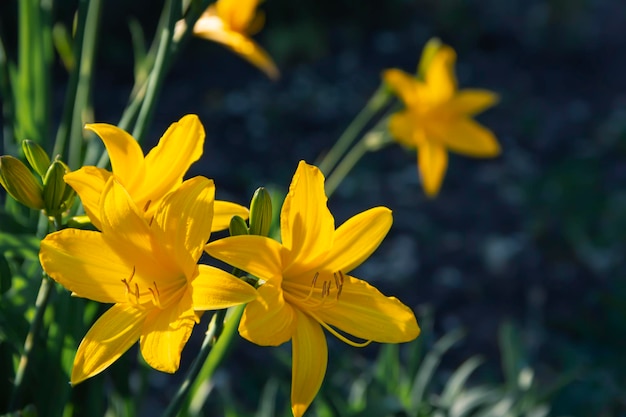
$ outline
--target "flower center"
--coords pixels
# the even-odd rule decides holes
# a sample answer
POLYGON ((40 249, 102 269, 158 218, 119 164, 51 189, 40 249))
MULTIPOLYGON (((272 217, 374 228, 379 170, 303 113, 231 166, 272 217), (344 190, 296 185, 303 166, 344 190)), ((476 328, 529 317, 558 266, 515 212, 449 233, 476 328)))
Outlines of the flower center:
MULTIPOLYGON (((142 305, 141 298, 142 295, 147 295, 146 292, 141 292, 138 284, 135 282, 133 286, 131 286, 136 270, 134 265, 132 272, 129 278, 125 278, 120 281, 125 285, 125 295, 129 303, 133 304, 137 307, 142 309, 146 308, 145 301, 142 305)), ((152 287, 148 287, 148 291, 150 294, 152 305, 158 308, 162 308, 160 300, 160 293, 157 286, 155 281, 152 282, 153 286, 152 287)))

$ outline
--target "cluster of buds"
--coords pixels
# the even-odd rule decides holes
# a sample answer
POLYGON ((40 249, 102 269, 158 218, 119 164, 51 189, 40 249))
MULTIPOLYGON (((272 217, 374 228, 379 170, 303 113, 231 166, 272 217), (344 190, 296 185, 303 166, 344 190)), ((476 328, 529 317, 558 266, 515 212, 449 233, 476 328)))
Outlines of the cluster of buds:
POLYGON ((67 165, 57 158, 53 162, 43 148, 33 141, 23 140, 22 147, 26 158, 32 170, 18 159, 9 155, 0 156, 0 183, 11 197, 29 208, 37 210, 43 210, 46 216, 55 217, 60 215, 71 207, 75 194, 74 190, 66 184, 63 178, 65 174, 70 171, 67 165))

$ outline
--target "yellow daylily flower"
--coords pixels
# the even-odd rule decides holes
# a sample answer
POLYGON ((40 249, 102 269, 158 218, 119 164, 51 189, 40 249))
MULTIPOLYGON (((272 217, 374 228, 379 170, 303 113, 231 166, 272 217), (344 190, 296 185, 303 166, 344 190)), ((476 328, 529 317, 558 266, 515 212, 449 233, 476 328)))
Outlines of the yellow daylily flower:
POLYGON ((209 243, 205 249, 210 255, 254 275, 265 282, 258 288, 258 298, 246 306, 239 328, 240 335, 255 344, 276 346, 291 340, 293 356, 291 401, 293 414, 297 417, 302 416, 319 390, 326 371, 328 350, 322 327, 341 340, 354 346, 364 346, 372 341, 388 343, 407 342, 417 337, 420 331, 413 312, 396 298, 385 296, 367 283, 347 274, 365 260, 379 245, 393 223, 391 211, 384 207, 372 208, 351 218, 335 230, 334 219, 327 207, 323 175, 318 168, 301 161, 293 178, 281 212, 281 243, 266 237, 250 235, 228 237, 209 243), (344 334, 348 334, 365 341, 360 343, 348 339, 344 334))
POLYGON ((499 97, 491 91, 479 89, 468 89, 458 90, 454 69, 456 57, 455 51, 447 45, 441 45, 434 55, 428 57, 430 61, 421 80, 403 71, 396 69, 386 70, 383 74, 384 81, 398 95, 405 105, 405 109, 392 115, 389 121, 389 129, 393 137, 402 145, 418 149, 418 164, 425 193, 432 198, 438 193, 447 167, 448 159, 447 150, 474 157, 496 157, 500 152, 500 147, 493 133, 472 119, 473 116, 494 105, 499 97))
MULTIPOLYGON (((260 0, 218 0, 217 2, 209 6, 193 27, 193 33, 197 36, 222 44, 260 69, 270 78, 274 80, 279 77, 279 71, 267 52, 250 38, 262 28, 265 20, 264 13, 256 10, 260 0)), ((182 20, 177 23, 177 30, 180 31, 184 29, 185 22, 182 20)))
MULTIPOLYGON (((197 115, 187 115, 171 125, 160 139, 159 143, 144 157, 143 151, 135 139, 127 132, 113 125, 103 123, 87 124, 86 128, 96 133, 103 141, 111 159, 112 172, 92 166, 86 166, 65 175, 64 179, 78 194, 86 212, 96 227, 101 230, 100 226, 101 220, 98 216, 102 191, 107 181, 113 174, 130 194, 136 205, 144 211, 144 216, 149 219, 154 215, 156 208, 167 193, 180 186, 190 165, 199 159, 203 151, 205 131, 197 115)), ((235 214, 247 219, 249 211, 244 207, 234 203, 223 201, 215 201, 215 213, 212 226, 214 231, 227 229, 231 219, 235 214)))
POLYGON ((99 217, 102 232, 68 229, 50 234, 41 242, 40 259, 43 268, 50 277, 71 291, 76 296, 114 305, 98 319, 85 336, 77 350, 70 382, 76 384, 101 372, 116 360, 139 339, 141 354, 148 364, 158 370, 171 373, 178 370, 181 352, 198 320, 196 311, 220 309, 247 302, 256 297, 256 292, 250 285, 219 269, 209 266, 196 264, 211 233, 214 196, 214 182, 203 177, 192 178, 164 198, 156 209, 153 220, 148 222, 122 185, 113 176, 105 184, 100 205, 99 217))

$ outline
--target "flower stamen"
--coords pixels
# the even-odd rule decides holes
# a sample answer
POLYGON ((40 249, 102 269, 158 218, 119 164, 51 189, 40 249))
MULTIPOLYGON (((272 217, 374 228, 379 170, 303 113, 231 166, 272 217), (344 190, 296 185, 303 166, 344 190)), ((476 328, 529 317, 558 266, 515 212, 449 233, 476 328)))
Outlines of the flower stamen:
POLYGON ((153 302, 156 307, 161 308, 162 308, 159 297, 160 295, 155 281, 153 281, 154 289, 150 287, 148 288, 152 295, 153 302))

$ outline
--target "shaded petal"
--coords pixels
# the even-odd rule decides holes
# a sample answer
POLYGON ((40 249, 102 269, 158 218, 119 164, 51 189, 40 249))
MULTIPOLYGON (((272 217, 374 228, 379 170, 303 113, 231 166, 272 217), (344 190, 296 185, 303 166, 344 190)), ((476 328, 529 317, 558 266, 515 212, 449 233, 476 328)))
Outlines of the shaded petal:
POLYGON ((390 69, 383 72, 382 77, 384 81, 404 103, 407 107, 411 107, 417 103, 422 95, 420 92, 423 88, 419 81, 412 75, 398 69, 390 69))
POLYGON ((344 332, 361 339, 384 343, 400 343, 409 341, 414 339, 419 335, 420 331, 413 311, 394 297, 386 297, 375 288, 364 281, 350 276, 346 276, 341 294, 337 301, 331 308, 315 311, 316 318, 344 332))
POLYGON ((456 59, 456 53, 452 48, 446 45, 442 45, 433 57, 425 75, 425 80, 429 93, 432 102, 444 102, 450 100, 457 90, 457 84, 456 77, 454 73, 454 67, 456 59))
POLYGON ((319 391, 325 375, 328 358, 328 349, 324 333, 319 323, 297 310, 297 327, 292 340, 292 354, 293 358, 291 398, 292 410, 294 417, 301 417, 305 412, 319 391))
POLYGON ((272 239, 263 236, 247 235, 242 235, 223 238, 210 243, 205 247, 205 251, 213 257, 260 278, 267 280, 282 280, 281 244, 272 239))
POLYGON ((160 139, 158 145, 149 151, 145 159, 145 168, 146 174, 141 189, 130 190, 134 198, 142 204, 151 199, 153 204, 182 182, 183 177, 193 163, 199 159, 203 151, 205 131, 198 117, 194 114, 185 116, 177 122, 172 123, 160 139))
POLYGON ((204 247, 210 236, 213 213, 213 207, 215 188, 212 180, 202 177, 195 177, 186 181, 178 188, 166 196, 162 203, 158 208, 154 218, 153 229, 158 239, 165 247, 168 253, 174 256, 179 267, 187 276, 191 276, 196 264, 202 253, 204 247))
POLYGON ((75 229, 65 229, 46 236, 41 243, 39 258, 43 268, 49 276, 79 297, 87 298, 103 303, 121 303, 126 302, 125 287, 121 280, 127 278, 132 274, 133 266, 130 261, 112 249, 104 239, 102 233, 75 229))
POLYGON ((418 140, 420 136, 415 133, 421 129, 417 120, 409 110, 403 110, 390 115, 388 128, 391 134, 397 142, 409 148, 415 148, 418 144, 418 140))
POLYGON ((72 386, 101 372, 114 362, 136 342, 140 336, 143 321, 147 315, 147 310, 141 310, 129 304, 116 304, 103 314, 94 324, 84 337, 76 353, 71 378, 72 386))
POLYGON ((228 229, 233 216, 241 216, 244 220, 249 218, 249 210, 245 207, 238 204, 226 201, 215 200, 214 205, 214 213, 212 227, 212 232, 214 232, 228 229))
POLYGON ((278 346, 287 341, 292 337, 297 325, 296 310, 284 300, 280 282, 267 282, 257 289, 257 298, 246 305, 239 327, 239 332, 241 336, 253 343, 264 346, 278 346))
POLYGON ((426 194, 430 197, 434 197, 438 192, 440 188, 447 166, 448 157, 447 152, 443 145, 429 141, 424 141, 418 149, 418 166, 421 176, 423 187, 426 194))
POLYGON ((91 166, 85 166, 76 171, 68 173, 64 176, 64 181, 72 187, 78 195, 88 216, 95 227, 101 230, 100 218, 100 197, 107 181, 113 174, 107 170, 91 166))
POLYGON ((129 189, 133 189, 138 186, 143 182, 144 170, 144 157, 142 149, 134 138, 127 132, 113 125, 102 123, 88 124, 84 128, 95 132, 102 139, 109 155, 113 172, 122 184, 129 189))
POLYGON ((160 371, 173 373, 178 369, 182 351, 191 334, 195 321, 195 314, 191 306, 191 293, 186 291, 180 302, 165 309, 154 308, 145 319, 140 340, 140 349, 143 357, 150 366, 160 371))
POLYGON ((428 134, 433 136, 437 140, 451 150, 458 153, 473 157, 493 157, 499 155, 500 151, 500 147, 494 134, 488 129, 471 119, 463 117, 452 120, 447 123, 433 124, 429 124, 428 129, 428 134))
POLYGON ((206 265, 199 265, 199 274, 191 281, 193 306, 194 310, 213 310, 226 308, 248 302, 254 300, 257 296, 257 292, 251 285, 229 273, 217 268, 206 265))
POLYGON ((215 3, 216 14, 232 29, 239 32, 244 33, 250 24, 255 14, 255 10, 260 0, 220 0, 215 3))
POLYGON ((341 225, 335 232, 333 242, 333 246, 326 261, 320 269, 324 268, 333 272, 340 271, 347 273, 357 267, 371 255, 380 244, 388 232, 392 224, 393 220, 391 210, 385 207, 376 207, 354 216, 341 225))
MULTIPOLYGON (((306 270, 308 265, 315 265, 326 256, 332 245, 334 230, 334 220, 327 206, 327 199, 324 188, 324 176, 318 168, 300 161, 291 183, 289 191, 283 203, 281 214, 281 231, 282 243, 289 253, 287 261, 284 266, 285 274, 287 274, 292 265, 296 268, 302 267, 306 270)), ((294 274, 299 273, 294 270, 294 274)))
POLYGON ((270 79, 275 80, 280 76, 279 71, 269 54, 253 40, 239 32, 217 27, 206 28, 194 26, 194 34, 198 36, 221 44, 227 47, 254 65, 265 73, 270 79))
POLYGON ((498 95, 488 90, 476 89, 463 89, 455 94, 447 104, 446 102, 446 110, 457 116, 472 116, 477 114, 496 104, 499 99, 498 95))

